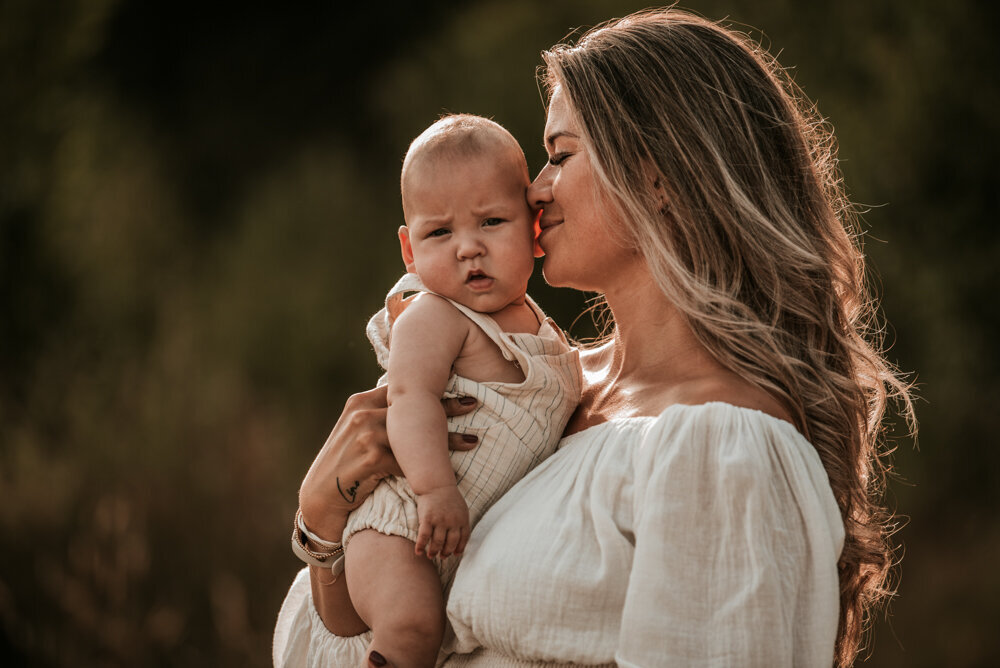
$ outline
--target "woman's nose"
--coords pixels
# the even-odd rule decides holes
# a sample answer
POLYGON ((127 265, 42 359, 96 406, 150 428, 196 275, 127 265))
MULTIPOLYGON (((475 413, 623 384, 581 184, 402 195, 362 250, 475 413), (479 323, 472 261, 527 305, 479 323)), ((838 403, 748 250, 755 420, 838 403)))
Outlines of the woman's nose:
POLYGON ((528 187, 526 193, 527 202, 532 209, 536 210, 544 207, 544 205, 552 200, 551 187, 551 179, 546 164, 528 187))

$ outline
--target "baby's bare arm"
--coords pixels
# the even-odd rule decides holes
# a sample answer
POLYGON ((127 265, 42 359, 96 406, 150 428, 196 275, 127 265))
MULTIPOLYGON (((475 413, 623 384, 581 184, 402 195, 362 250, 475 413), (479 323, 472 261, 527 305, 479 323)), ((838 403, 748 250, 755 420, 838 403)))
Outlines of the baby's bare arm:
POLYGON ((446 301, 434 295, 424 294, 415 299, 393 324, 388 369, 388 401, 387 430, 391 447, 407 480, 417 496, 420 528, 416 550, 434 556, 440 552, 444 557, 463 548, 469 531, 468 510, 457 490, 455 475, 448 456, 446 419, 440 400, 451 374, 452 366, 467 341, 472 323, 446 301))

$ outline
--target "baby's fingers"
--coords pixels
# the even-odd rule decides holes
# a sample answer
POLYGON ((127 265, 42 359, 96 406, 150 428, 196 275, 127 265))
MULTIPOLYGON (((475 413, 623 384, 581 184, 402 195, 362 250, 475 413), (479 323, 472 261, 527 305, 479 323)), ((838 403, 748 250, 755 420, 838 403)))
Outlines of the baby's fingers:
POLYGON ((467 533, 467 529, 462 526, 458 526, 449 530, 445 544, 442 553, 443 558, 459 553, 459 546, 464 544, 465 540, 464 537, 467 533))
POLYGON ((429 541, 431 540, 433 528, 426 522, 420 522, 417 537, 415 544, 415 554, 420 555, 425 554, 429 541))
POLYGON ((469 539, 471 531, 468 527, 462 529, 460 538, 454 552, 457 555, 461 555, 463 554, 469 539))
POLYGON ((433 532, 427 546, 426 552, 427 556, 432 558, 440 555, 447 539, 448 531, 446 526, 438 525, 434 527, 433 532))

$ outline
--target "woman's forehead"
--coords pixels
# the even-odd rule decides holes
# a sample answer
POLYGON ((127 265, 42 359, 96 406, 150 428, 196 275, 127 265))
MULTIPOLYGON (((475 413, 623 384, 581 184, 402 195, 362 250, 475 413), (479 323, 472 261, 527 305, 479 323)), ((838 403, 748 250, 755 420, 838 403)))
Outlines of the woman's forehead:
POLYGON ((556 86, 553 90, 548 109, 545 131, 545 143, 549 148, 559 136, 568 136, 579 139, 579 131, 574 114, 569 103, 568 98, 563 91, 561 86, 556 86))

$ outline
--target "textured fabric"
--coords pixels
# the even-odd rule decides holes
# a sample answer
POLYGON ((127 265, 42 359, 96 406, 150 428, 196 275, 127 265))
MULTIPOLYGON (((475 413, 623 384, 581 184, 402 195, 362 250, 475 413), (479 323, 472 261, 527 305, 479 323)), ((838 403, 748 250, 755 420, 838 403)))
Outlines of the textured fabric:
POLYGON ((321 668, 348 667, 355 668, 360 665, 371 639, 371 631, 352 637, 335 636, 327 630, 312 602, 309 568, 305 567, 299 571, 280 609, 273 639, 272 658, 274 667, 303 668, 321 668))
MULTIPOLYGON (((701 406, 672 406, 657 417, 612 420, 563 439, 559 451, 516 485, 486 514, 472 536, 449 596, 448 615, 456 636, 448 650, 469 653, 482 646, 520 660, 632 666, 831 666, 838 620, 839 586, 836 564, 843 544, 843 523, 816 450, 789 424, 756 411, 712 402, 701 406)), ((481 660, 464 658, 446 665, 500 666, 487 656, 481 660)))
MULTIPOLYGON (((469 654, 453 654, 444 665, 448 668, 462 668, 466 666, 487 666, 491 668, 554 668, 575 666, 580 664, 557 662, 541 662, 529 660, 516 659, 495 650, 481 648, 469 654)), ((617 668, 615 663, 595 665, 591 668, 617 668)))
MULTIPOLYGON (((473 653, 450 658, 446 666, 543 666, 558 662, 574 665, 669 666, 831 666, 839 609, 839 586, 836 566, 845 534, 826 474, 813 447, 789 424, 756 411, 713 403, 697 406, 671 406, 659 416, 614 420, 562 439, 560 450, 517 484, 479 521, 452 586, 447 613, 457 635, 447 649, 473 653)), ((317 645, 330 635, 320 623, 298 631, 317 645)), ((308 579, 294 583, 288 599, 299 597, 311 608, 308 579)), ((287 635, 298 621, 279 617, 278 632, 287 635)))
MULTIPOLYGON (((457 474, 459 490, 469 506, 470 524, 473 528, 486 509, 523 476, 554 452, 563 430, 579 400, 581 379, 578 350, 570 348, 558 327, 528 297, 528 302, 541 323, 537 334, 503 332, 491 317, 450 302, 487 334, 507 359, 517 364, 526 378, 522 383, 478 382, 452 374, 444 396, 473 396, 479 401, 475 411, 448 420, 449 432, 477 434, 480 445, 468 452, 453 452, 450 459, 457 474)), ((359 666, 371 634, 341 639, 329 633, 313 608, 307 570, 300 574, 281 609, 275 635, 274 660, 277 666, 359 666)), ((346 546, 354 532, 369 528, 415 541, 418 527, 415 496, 404 478, 390 478, 380 483, 373 492, 350 516, 343 537, 346 546)), ((387 368, 391 325, 402 309, 404 293, 426 291, 416 274, 405 274, 387 295, 386 306, 369 321, 367 332, 381 367, 387 368)), ((436 561, 444 588, 448 586, 460 559, 456 557, 436 561)))

